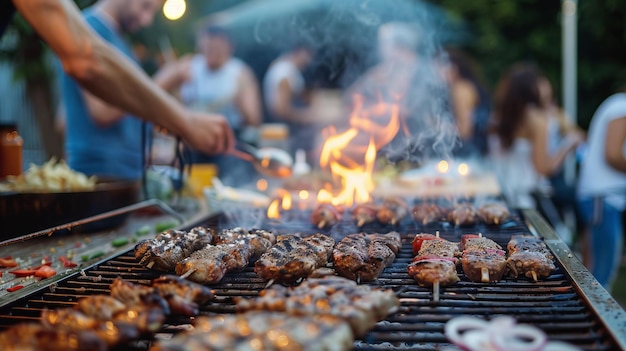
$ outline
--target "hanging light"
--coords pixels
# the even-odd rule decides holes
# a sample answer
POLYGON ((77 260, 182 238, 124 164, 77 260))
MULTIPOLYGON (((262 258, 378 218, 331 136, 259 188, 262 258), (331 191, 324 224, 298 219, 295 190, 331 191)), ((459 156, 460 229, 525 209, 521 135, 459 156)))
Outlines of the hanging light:
POLYGON ((166 18, 173 21, 181 18, 184 14, 187 6, 185 0, 166 0, 163 6, 163 13, 166 18))

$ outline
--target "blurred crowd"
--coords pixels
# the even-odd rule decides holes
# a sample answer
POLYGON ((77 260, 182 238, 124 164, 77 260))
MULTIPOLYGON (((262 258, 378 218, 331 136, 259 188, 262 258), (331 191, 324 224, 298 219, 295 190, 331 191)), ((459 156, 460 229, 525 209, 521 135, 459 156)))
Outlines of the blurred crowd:
MULTIPOLYGON (((626 160, 623 147, 626 140, 626 93, 617 93, 609 97, 598 107, 587 134, 577 127, 558 104, 550 81, 541 71, 541 63, 518 62, 505 71, 493 92, 482 83, 476 63, 461 50, 450 48, 426 55, 420 51, 420 31, 410 23, 386 23, 378 31, 378 62, 328 100, 316 101, 304 74, 316 57, 316 48, 311 43, 294 41, 269 65, 264 76, 258 77, 245 60, 234 56, 234 44, 226 29, 211 25, 201 27, 196 34, 197 52, 183 57, 168 56, 151 78, 153 83, 176 98, 196 123, 185 125, 170 123, 169 128, 180 132, 194 148, 174 146, 172 152, 187 162, 216 164, 222 179, 233 185, 247 184, 256 177, 251 164, 226 151, 234 145, 202 149, 202 142, 222 144, 214 139, 231 132, 206 129, 206 140, 202 140, 203 130, 195 130, 203 116, 221 116, 215 121, 225 121, 234 134, 235 143, 261 143, 260 126, 270 122, 285 125, 289 133, 277 133, 285 142, 283 146, 293 154, 298 149, 313 153, 322 128, 330 124, 346 124, 352 98, 356 93, 366 99, 399 102, 402 122, 401 134, 391 145, 409 153, 430 155, 442 142, 442 133, 451 124, 456 140, 445 140, 452 157, 481 159, 493 170, 499 180, 503 195, 511 207, 536 208, 544 213, 567 242, 572 243, 571 232, 577 229, 581 232, 586 263, 602 285, 610 288, 621 258, 622 230, 621 214, 626 206, 626 160), (567 178, 565 163, 575 161, 580 169, 576 182, 567 178), (571 217, 578 219, 574 226, 566 220, 571 217)), ((66 61, 61 71, 67 157, 71 168, 92 175, 138 179, 146 166, 145 148, 153 134, 153 124, 168 128, 163 119, 144 117, 177 110, 177 106, 169 103, 150 106, 154 101, 170 101, 165 97, 140 101, 116 100, 115 91, 100 91, 88 77, 75 73, 66 61), (131 117, 126 110, 141 116, 144 121, 131 117), (113 107, 115 101, 127 108, 113 107)), ((150 24, 161 2, 146 0, 138 1, 102 0, 82 13, 91 29, 125 56, 137 63, 137 54, 124 36, 150 24)), ((125 91, 130 95, 144 89, 137 85, 121 83, 105 87, 125 91)))

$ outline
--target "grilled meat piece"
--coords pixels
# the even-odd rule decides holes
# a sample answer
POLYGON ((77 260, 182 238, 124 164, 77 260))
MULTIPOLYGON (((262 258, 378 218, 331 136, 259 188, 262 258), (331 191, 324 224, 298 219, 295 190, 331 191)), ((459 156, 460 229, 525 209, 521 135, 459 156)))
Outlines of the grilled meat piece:
POLYGON ((427 240, 443 240, 435 235, 427 233, 420 233, 422 234, 417 234, 412 241, 412 247, 414 256, 415 255, 417 255, 422 246, 423 242, 427 240))
POLYGON ((554 257, 548 248, 542 240, 533 236, 513 236, 507 246, 509 253, 507 264, 509 268, 509 274, 516 279, 520 274, 535 281, 539 278, 547 278, 556 268, 553 261, 554 257))
POLYGON ((156 332, 162 327, 164 322, 165 322, 167 313, 157 304, 142 304, 134 306, 128 306, 128 309, 116 314, 113 319, 114 322, 121 322, 133 326, 143 335, 149 335, 156 332))
POLYGON ((456 226, 469 226, 475 224, 477 216, 477 214, 473 205, 465 203, 457 206, 448 214, 448 220, 456 226))
POLYGON ((285 312, 290 315, 301 315, 312 316, 329 314, 342 319, 348 322, 355 336, 359 337, 363 335, 380 320, 384 319, 387 315, 396 312, 399 306, 399 301, 395 294, 392 290, 383 290, 365 285, 359 285, 351 280, 336 276, 328 276, 321 278, 310 278, 306 280, 299 286, 289 288, 279 285, 274 285, 270 288, 262 291, 258 298, 250 299, 238 299, 236 308, 240 311, 256 310, 285 312))
POLYGON ((328 315, 306 316, 290 316, 284 313, 270 312, 250 312, 244 314, 213 317, 200 317, 195 322, 195 330, 181 333, 169 340, 160 340, 149 350, 154 351, 238 350, 258 350, 277 351, 290 350, 303 351, 307 350, 324 351, 335 351, 352 350, 354 338, 349 326, 342 320, 336 317, 328 315))
POLYGON ((418 256, 408 265, 407 270, 410 277, 417 281, 420 286, 428 287, 432 287, 436 281, 441 286, 446 286, 455 284, 460 280, 457 273, 455 261, 450 259, 444 259, 433 256, 418 256))
POLYGON ((480 219, 485 223, 489 225, 499 225, 507 221, 510 217, 510 213, 506 205, 497 203, 493 203, 489 204, 485 204, 478 209, 477 213, 480 219))
POLYGON ((443 214, 441 210, 438 206, 434 204, 422 203, 423 204, 418 204, 414 206, 412 211, 414 220, 419 224, 426 225, 432 223, 439 220, 439 219, 443 218, 443 214))
POLYGON ((321 203, 314 209, 311 215, 311 223, 318 228, 332 227, 336 224, 342 219, 343 211, 340 207, 327 203, 321 203))
POLYGON ((176 274, 195 282, 203 284, 215 284, 219 282, 228 271, 237 271, 243 269, 248 265, 255 250, 252 246, 250 239, 246 238, 229 243, 218 245, 210 245, 200 250, 195 252, 189 257, 180 262, 176 267, 176 274))
POLYGON ((528 251, 539 252, 545 255, 549 259, 553 261, 554 257, 542 239, 533 236, 527 235, 516 235, 518 236, 513 236, 507 245, 507 250, 510 255, 517 252, 528 251))
POLYGON ((483 248, 477 248, 463 251, 461 262, 464 272, 468 279, 474 282, 484 282, 482 283, 496 282, 500 280, 506 271, 507 267, 507 261, 503 250, 483 248))
POLYGON ((199 306, 211 301, 214 297, 210 289, 202 285, 194 283, 188 280, 172 275, 166 275, 153 280, 152 287, 156 292, 166 300, 172 313, 189 316, 196 316, 199 312, 199 306))
POLYGON ((107 345, 100 337, 90 330, 72 330, 52 328, 39 324, 19 324, 0 333, 0 348, 4 351, 56 351, 60 350, 69 351, 103 351, 107 350, 107 345))
POLYGON ((421 247, 418 253, 418 256, 429 256, 441 258, 454 258, 458 256, 459 250, 459 244, 455 242, 451 242, 443 239, 437 240, 426 240, 422 242, 421 247))
POLYGON ((134 284, 118 277, 113 282, 110 286, 110 295, 125 305, 130 307, 143 305, 152 306, 161 310, 166 314, 170 314, 170 308, 165 298, 158 293, 154 288, 142 285, 134 284))
POLYGON ((401 245, 401 239, 399 233, 395 232, 385 234, 351 234, 342 239, 333 250, 334 264, 336 271, 340 275, 358 282, 376 280, 382 271, 395 260, 398 251, 401 245))
POLYGON ((352 212, 354 219, 356 222, 358 227, 362 227, 363 225, 372 223, 372 222, 376 221, 379 208, 377 205, 370 203, 360 204, 356 205, 352 212))
POLYGON ((335 242, 333 238, 318 233, 303 239, 299 235, 284 236, 256 261, 254 270, 260 277, 266 280, 273 280, 278 282, 291 283, 295 282, 300 279, 309 276, 315 269, 326 266, 332 254, 332 250, 335 242))
POLYGON ((103 321, 111 320, 116 313, 127 310, 126 305, 111 296, 105 295, 93 295, 87 297, 81 298, 74 307, 74 309, 79 311, 85 315, 98 320, 103 321))
POLYGON ((519 251, 510 255, 507 260, 507 265, 509 269, 509 275, 514 278, 516 278, 521 275, 533 280, 536 281, 540 278, 547 278, 556 268, 552 260, 548 259, 545 255, 539 252, 529 251, 519 251))
POLYGON ((169 271, 173 270, 177 263, 213 241, 214 233, 212 229, 200 227, 192 228, 189 232, 171 230, 159 234, 153 239, 147 239, 140 242, 135 246, 135 257, 140 260, 140 263, 144 264, 149 268, 165 271, 169 271))
POLYGON ((61 330, 78 333, 82 331, 89 331, 95 334, 98 338, 109 346, 113 346, 132 341, 137 339, 140 335, 139 327, 131 323, 125 323, 121 321, 99 319, 86 315, 80 311, 68 308, 53 310, 44 310, 41 315, 41 320, 43 325, 52 329, 61 330))
POLYGON ((489 249, 502 250, 502 247, 494 241, 490 239, 478 235, 472 234, 462 235, 461 244, 461 250, 466 251, 466 250, 483 249, 489 249))
POLYGON ((377 214, 377 218, 380 223, 384 224, 388 224, 395 225, 401 222, 405 218, 409 216, 410 212, 409 208, 407 204, 402 198, 396 197, 390 197, 385 199, 377 214))

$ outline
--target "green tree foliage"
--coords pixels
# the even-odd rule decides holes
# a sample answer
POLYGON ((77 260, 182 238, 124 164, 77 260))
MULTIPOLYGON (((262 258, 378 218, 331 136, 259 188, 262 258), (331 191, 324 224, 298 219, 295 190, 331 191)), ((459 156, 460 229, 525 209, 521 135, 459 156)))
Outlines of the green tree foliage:
MULTIPOLYGON (((472 55, 482 69, 487 86, 493 89, 502 73, 512 64, 519 61, 532 61, 539 65, 553 84, 557 98, 560 98, 561 86, 561 1, 553 0, 475 0, 469 1, 447 0, 428 0, 446 9, 456 21, 465 23, 466 33, 458 33, 464 50, 472 55)), ((622 0, 579 0, 578 17, 578 118, 581 125, 586 128, 594 111, 603 100, 626 84, 626 8, 622 0)))

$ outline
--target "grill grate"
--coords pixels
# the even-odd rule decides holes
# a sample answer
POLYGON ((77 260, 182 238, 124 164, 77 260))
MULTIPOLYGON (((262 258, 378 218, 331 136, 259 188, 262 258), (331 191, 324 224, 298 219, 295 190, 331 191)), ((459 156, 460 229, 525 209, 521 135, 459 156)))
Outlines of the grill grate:
MULTIPOLYGON (((443 331, 445 323, 456 316, 467 315, 489 318, 499 315, 508 315, 517 319, 519 323, 528 323, 543 329, 552 340, 559 340, 571 343, 585 350, 615 350, 619 348, 610 333, 580 296, 560 264, 556 272, 546 280, 536 283, 525 280, 504 280, 495 284, 472 283, 460 273, 461 281, 457 285, 441 289, 439 302, 433 304, 431 290, 419 287, 406 273, 406 267, 412 258, 410 241, 415 232, 432 232, 439 230, 443 238, 459 241, 461 234, 480 232, 504 246, 513 234, 530 234, 522 219, 518 217, 496 228, 480 225, 467 228, 454 228, 440 223, 426 228, 410 223, 395 229, 403 233, 404 244, 396 260, 374 284, 395 290, 401 302, 400 310, 380 323, 361 340, 357 341, 354 346, 355 350, 439 350, 447 344, 443 331)), ((131 251, 86 270, 84 275, 76 275, 59 283, 54 287, 17 301, 0 310, 0 328, 6 328, 18 322, 37 321, 43 308, 71 307, 81 297, 94 294, 109 294, 108 285, 119 276, 134 283, 147 284, 161 273, 146 269, 137 263, 131 251)), ((201 309, 201 314, 234 313, 234 297, 255 297, 266 283, 254 273, 251 266, 240 272, 227 274, 220 284, 213 286, 217 299, 201 309)), ((190 323, 187 318, 170 320, 160 333, 175 334, 178 325, 190 323)), ((229 225, 219 215, 204 222, 208 226, 221 227, 229 225)), ((372 226, 363 229, 367 232, 388 232, 391 228, 372 226)), ((289 230, 308 233, 315 230, 301 223, 301 227, 289 230)), ((150 342, 146 340, 131 346, 138 349, 147 349, 150 342)), ((279 233, 288 232, 281 224, 270 225, 279 233)), ((331 229, 330 235, 338 234, 331 229)), ((348 224, 342 223, 344 230, 348 224)))

